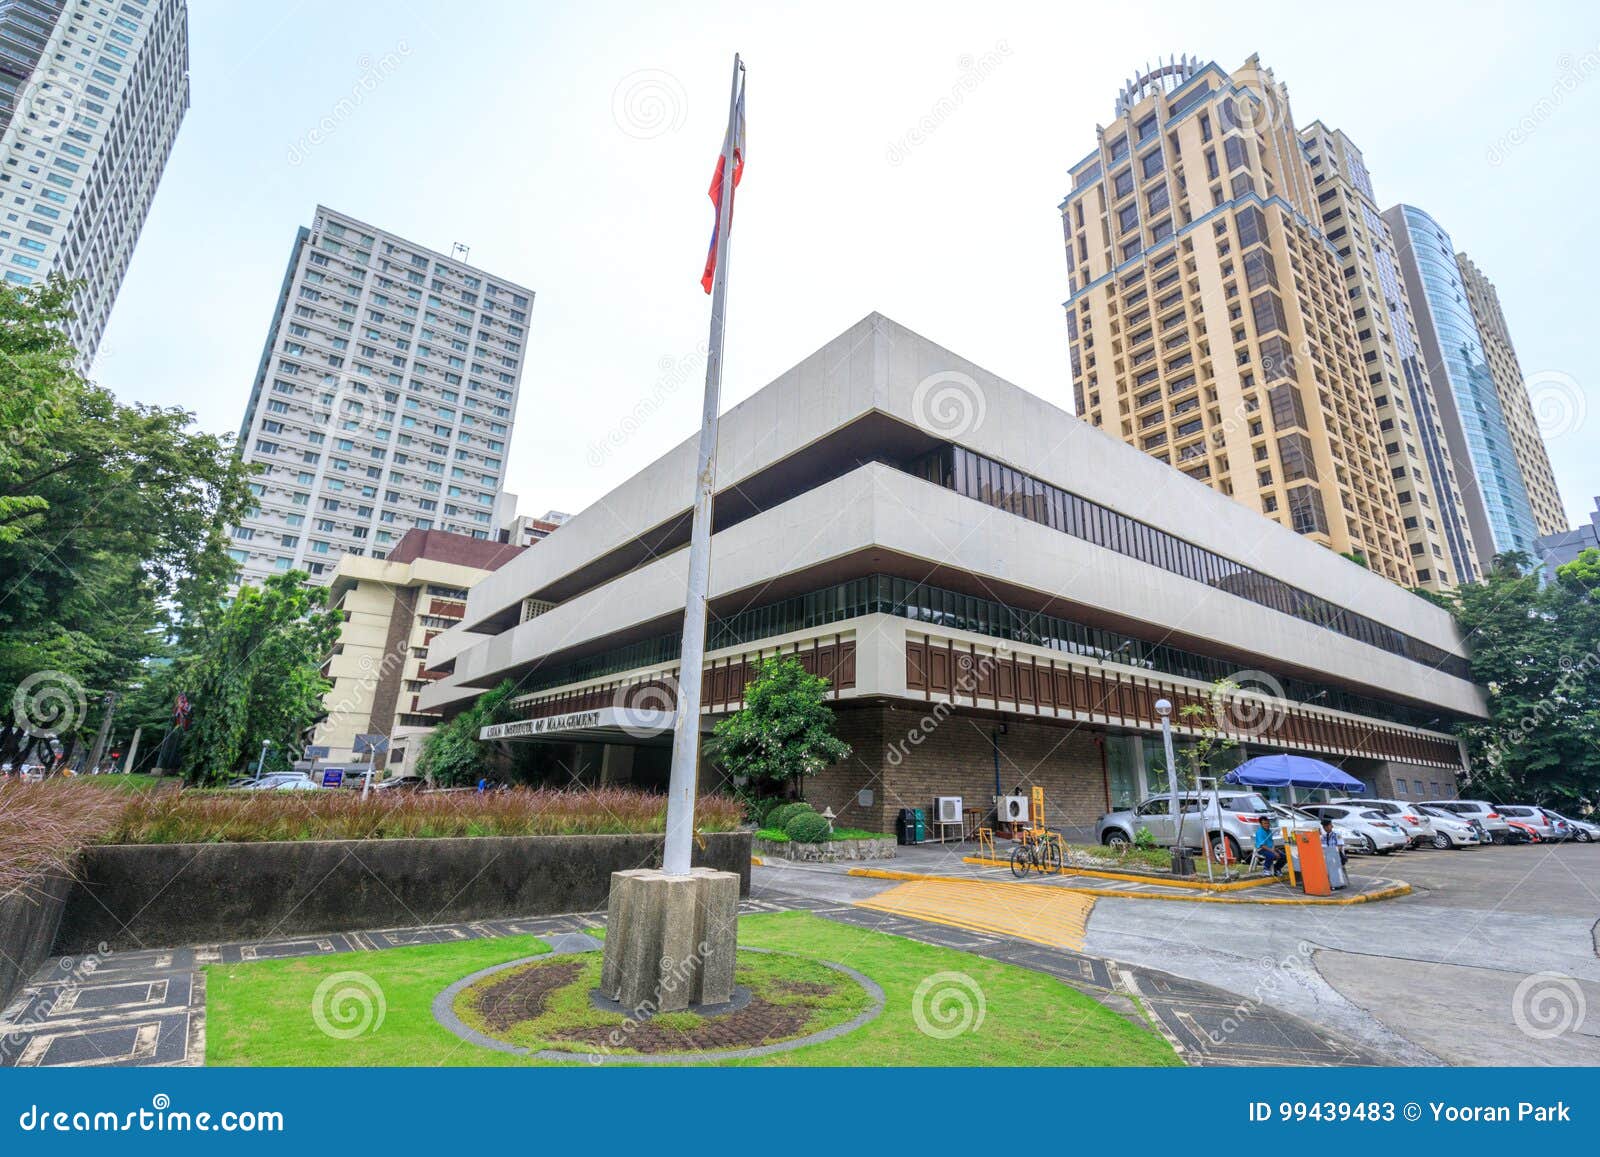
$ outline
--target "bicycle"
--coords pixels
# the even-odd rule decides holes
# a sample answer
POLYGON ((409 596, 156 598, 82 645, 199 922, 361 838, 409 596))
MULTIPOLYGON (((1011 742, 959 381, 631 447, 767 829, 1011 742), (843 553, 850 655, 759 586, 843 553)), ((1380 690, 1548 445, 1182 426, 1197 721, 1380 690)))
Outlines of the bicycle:
POLYGON ((1063 866, 1061 838, 1057 832, 1035 830, 1022 833, 1010 856, 1010 867, 1013 875, 1019 879, 1026 878, 1030 871, 1036 871, 1042 874, 1059 874, 1063 866))

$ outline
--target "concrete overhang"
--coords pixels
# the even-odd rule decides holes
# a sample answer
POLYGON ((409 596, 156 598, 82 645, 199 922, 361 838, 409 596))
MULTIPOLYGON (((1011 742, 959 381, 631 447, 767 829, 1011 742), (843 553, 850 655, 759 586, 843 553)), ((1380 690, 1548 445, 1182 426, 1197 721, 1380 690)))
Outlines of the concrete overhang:
MULTIPOLYGON (((965 586, 968 593, 1133 633, 1152 641, 1205 649, 1247 668, 1257 664, 1389 699, 1474 717, 1484 715, 1483 692, 1470 682, 982 503, 873 462, 714 535, 711 599, 734 610, 772 600, 815 577, 818 586, 837 580, 851 559, 861 574, 877 569, 934 585, 965 586)), ((424 710, 451 708, 508 676, 520 676, 547 661, 612 644, 628 632, 669 629, 682 610, 687 554, 681 549, 597 587, 495 637, 453 630, 436 640, 430 662, 449 635, 456 670, 421 693, 424 710)), ((1391 614, 1385 621, 1397 629, 1426 638, 1435 606, 1395 587, 1409 616, 1391 614)), ((1251 529, 1282 529, 1256 517, 1251 529)), ((1309 546, 1329 561, 1347 565, 1319 547, 1309 546)))

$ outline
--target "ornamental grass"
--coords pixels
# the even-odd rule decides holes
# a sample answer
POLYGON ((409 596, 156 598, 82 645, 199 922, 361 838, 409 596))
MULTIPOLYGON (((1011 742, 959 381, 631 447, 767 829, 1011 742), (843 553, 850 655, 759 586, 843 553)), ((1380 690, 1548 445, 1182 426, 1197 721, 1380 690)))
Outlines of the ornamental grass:
POLYGON ((128 798, 122 794, 86 789, 68 782, 28 783, 10 777, 0 780, 0 896, 36 883, 44 876, 72 872, 77 852, 86 844, 98 842, 114 829, 128 798))
MULTIPOLYGON (((101 842, 141 844, 547 835, 645 834, 665 831, 665 796, 620 788, 564 790, 515 788, 501 791, 396 792, 372 791, 364 798, 359 790, 229 792, 189 790, 154 793, 132 799, 101 842)), ((704 833, 737 829, 743 812, 737 800, 710 795, 696 802, 696 828, 704 833)))

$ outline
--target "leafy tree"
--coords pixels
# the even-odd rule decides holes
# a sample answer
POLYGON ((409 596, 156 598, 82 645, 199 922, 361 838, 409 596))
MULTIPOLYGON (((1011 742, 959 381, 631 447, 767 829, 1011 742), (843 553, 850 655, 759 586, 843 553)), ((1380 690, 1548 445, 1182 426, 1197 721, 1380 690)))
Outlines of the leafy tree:
POLYGON ((747 777, 755 786, 792 783, 803 790, 804 778, 850 755, 852 748, 834 735, 835 716, 825 701, 829 680, 807 673, 801 663, 789 655, 764 660, 756 678, 745 689, 746 707, 716 723, 709 753, 734 777, 747 777))
POLYGON ((417 764, 418 772, 437 785, 473 784, 495 771, 493 747, 477 738, 483 727, 506 720, 515 687, 511 680, 505 680, 496 687, 479 696, 470 707, 433 730, 424 741, 417 764))
POLYGON ((72 287, 57 278, 44 285, 30 289, 0 282, 0 428, 5 432, 0 444, 0 514, 0 542, 14 542, 25 533, 25 522, 48 507, 48 500, 17 483, 29 469, 29 451, 58 428, 69 397, 83 384, 74 366, 77 353, 68 340, 62 323, 71 316, 69 305, 72 287))
MULTIPOLYGON (((229 439, 195 430, 192 415, 182 410, 120 404, 109 392, 83 380, 74 367, 76 354, 65 335, 71 286, 57 280, 22 289, 0 282, 0 618, 0 702, 10 703, 19 685, 42 672, 80 689, 88 710, 73 722, 92 733, 103 694, 140 678, 145 662, 183 629, 183 612, 215 604, 234 569, 226 553, 225 526, 240 519, 249 504, 248 469, 233 452, 229 439)), ((9 744, 0 735, 0 761, 9 744)))
POLYGON ((1596 591, 1600 591, 1600 549, 1588 548, 1581 552, 1575 560, 1558 568, 1557 573, 1558 580, 1571 590, 1593 595, 1596 591))
POLYGON ((1469 639, 1472 678, 1488 690, 1488 720, 1457 728, 1467 744, 1472 770, 1469 782, 1472 791, 1493 799, 1524 799, 1562 809, 1580 810, 1600 797, 1600 599, 1596 595, 1595 571, 1600 569, 1600 552, 1590 551, 1559 571, 1556 582, 1543 584, 1527 556, 1516 552, 1498 556, 1482 582, 1458 587, 1449 598, 1451 608, 1469 639))
POLYGON ((281 762, 298 743, 301 733, 322 715, 322 698, 332 684, 320 672, 338 637, 343 612, 326 608, 328 589, 308 583, 304 572, 291 571, 269 577, 261 586, 242 586, 234 599, 213 617, 206 638, 180 672, 194 706, 194 720, 185 750, 186 779, 201 783, 219 781, 257 756, 261 742, 269 738, 277 745, 276 758, 281 762))

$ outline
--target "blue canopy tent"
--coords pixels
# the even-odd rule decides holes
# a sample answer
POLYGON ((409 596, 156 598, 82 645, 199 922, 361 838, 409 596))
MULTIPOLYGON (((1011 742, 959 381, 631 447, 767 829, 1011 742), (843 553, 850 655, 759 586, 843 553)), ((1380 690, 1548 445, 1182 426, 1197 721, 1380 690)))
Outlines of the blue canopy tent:
POLYGON ((1332 790, 1364 790, 1364 784, 1335 766, 1314 758, 1283 753, 1251 758, 1225 775, 1225 781, 1232 784, 1257 787, 1297 787, 1332 790))
MULTIPOLYGON (((1364 791, 1364 784, 1335 766, 1314 758, 1283 753, 1249 759, 1224 777, 1226 782, 1253 787, 1288 787, 1293 802, 1295 788, 1351 791, 1364 791)), ((1328 880, 1334 889, 1347 886, 1341 853, 1330 853, 1325 846, 1322 850, 1327 864, 1328 880)), ((1290 842, 1286 829, 1285 838, 1286 845, 1290 842)))

